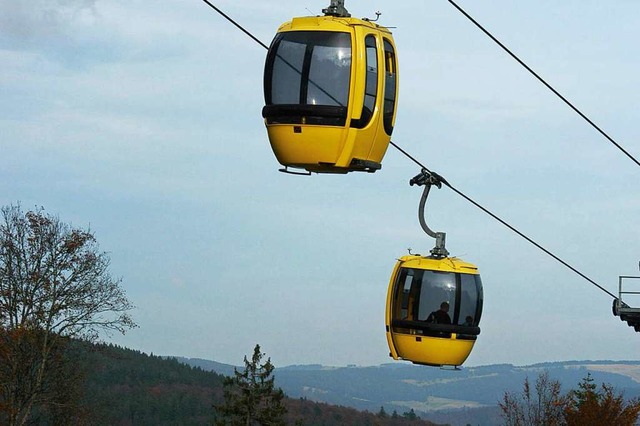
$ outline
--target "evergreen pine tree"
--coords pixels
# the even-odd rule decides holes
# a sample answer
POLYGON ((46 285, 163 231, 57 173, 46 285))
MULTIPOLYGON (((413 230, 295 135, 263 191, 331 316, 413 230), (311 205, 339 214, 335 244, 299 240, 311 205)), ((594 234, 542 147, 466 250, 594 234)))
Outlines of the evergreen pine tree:
POLYGON ((578 385, 579 389, 571 391, 569 395, 569 403, 565 409, 565 417, 567 426, 597 426, 601 425, 632 426, 636 425, 640 411, 640 400, 634 399, 626 402, 622 395, 615 392, 612 386, 604 384, 599 391, 590 373, 578 385))
POLYGON ((586 377, 582 379, 578 386, 580 388, 572 391, 573 399, 579 407, 580 406, 585 403, 592 398, 596 399, 599 397, 597 393, 597 386, 594 382, 594 380, 589 372, 588 372, 586 377))
POLYGON ((286 410, 283 404, 284 393, 281 389, 275 387, 273 373, 274 368, 269 357, 266 362, 261 363, 264 356, 260 351, 260 347, 257 343, 251 361, 244 357, 245 369, 241 372, 234 368, 234 376, 225 379, 223 386, 224 403, 215 407, 217 414, 216 425, 246 426, 261 425, 285 425, 284 417, 286 410))
POLYGON ((383 406, 381 406, 380 410, 377 415, 378 417, 383 418, 387 418, 388 416, 383 406))
POLYGON ((415 420, 419 418, 416 414, 414 410, 415 409, 410 409, 410 411, 409 412, 405 412, 403 413, 403 417, 410 420, 415 420))

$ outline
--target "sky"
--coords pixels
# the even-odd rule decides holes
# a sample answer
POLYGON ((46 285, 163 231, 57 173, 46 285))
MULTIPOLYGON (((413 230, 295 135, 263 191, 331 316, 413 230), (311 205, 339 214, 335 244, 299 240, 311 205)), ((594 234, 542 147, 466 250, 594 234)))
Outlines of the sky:
MULTIPOLYGON (((139 327, 123 335, 104 336, 107 341, 148 353, 209 359, 238 366, 257 342, 277 367, 296 364, 375 365, 390 362, 384 330, 385 297, 394 261, 408 251, 427 252, 434 242, 421 231, 416 212, 422 190, 407 183, 420 169, 391 147, 376 174, 291 176, 279 172, 262 121, 264 49, 199 0, 140 1, 136 0, 37 0, 26 2, 0 0, 0 205, 20 203, 25 210, 38 206, 76 227, 90 228, 111 259, 111 275, 121 277, 139 327)), ((484 206, 617 295, 618 275, 640 275, 638 233, 640 168, 594 130, 444 0, 394 2, 346 0, 346 8, 356 17, 371 17, 382 11, 380 23, 393 28, 399 61, 401 87, 393 141, 484 206)), ((466 366, 508 363, 517 365, 566 360, 638 360, 640 336, 611 314, 611 298, 528 243, 445 187, 430 194, 427 221, 433 230, 447 232, 447 250, 480 267, 485 299, 480 336, 466 366)), ((632 154, 640 159, 640 131, 638 125, 640 6, 637 2, 460 0, 459 4, 632 154)), ((295 16, 317 15, 329 2, 213 0, 214 4, 268 44, 279 25, 295 16)))

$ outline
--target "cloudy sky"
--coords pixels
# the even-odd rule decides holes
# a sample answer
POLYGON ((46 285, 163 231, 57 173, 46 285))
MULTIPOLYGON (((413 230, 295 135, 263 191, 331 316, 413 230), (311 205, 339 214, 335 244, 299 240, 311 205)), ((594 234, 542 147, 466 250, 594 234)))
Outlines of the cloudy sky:
MULTIPOLYGON (((122 278, 140 328, 110 341, 149 353, 204 358, 238 365, 258 342, 277 366, 306 363, 375 365, 390 361, 384 333, 384 306, 389 277, 396 258, 412 250, 426 252, 434 244, 420 229, 416 213, 421 190, 407 184, 419 169, 391 147, 378 173, 300 177, 279 173, 261 118, 264 50, 200 1, 70 0, 0 1, 0 205, 40 206, 77 227, 90 227, 112 259, 112 274, 122 278)), ((638 274, 639 258, 640 168, 603 138, 488 39, 446 1, 346 1, 352 15, 362 17, 382 12, 381 23, 393 28, 400 64, 400 94, 394 141, 458 188, 616 294, 618 274, 638 274)), ((640 337, 611 314, 611 298, 563 267, 446 188, 430 195, 428 224, 446 233, 450 252, 478 265, 484 281, 485 303, 481 335, 466 365, 516 364, 579 359, 638 359, 640 337)), ((640 159, 640 133, 638 122, 640 7, 637 2, 460 0, 460 4, 636 157, 640 159)), ((218 0, 215 4, 268 44, 280 24, 294 16, 318 14, 328 2, 218 0)))

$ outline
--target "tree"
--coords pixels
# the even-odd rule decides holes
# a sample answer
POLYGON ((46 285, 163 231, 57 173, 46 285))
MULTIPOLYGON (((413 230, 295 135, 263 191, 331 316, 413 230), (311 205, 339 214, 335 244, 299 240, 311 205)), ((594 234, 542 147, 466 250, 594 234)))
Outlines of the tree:
POLYGON ((411 411, 405 412, 403 413, 403 417, 410 420, 416 420, 420 418, 416 415, 416 414, 413 408, 409 410, 411 411))
POLYGON ((603 383, 599 392, 590 374, 588 374, 578 385, 579 389, 569 392, 569 403, 565 409, 566 426, 598 426, 603 424, 621 426, 634 426, 640 413, 640 401, 637 399, 633 399, 626 404, 622 394, 616 394, 611 386, 604 384, 603 383))
POLYGON ((44 212, 42 208, 24 213, 19 205, 11 205, 1 208, 0 227, 0 424, 21 425, 33 420, 34 416, 52 415, 70 412, 63 408, 77 403, 69 398, 79 377, 68 357, 69 343, 72 339, 95 341, 101 331, 117 331, 123 333, 136 326, 128 312, 133 307, 126 297, 120 279, 113 279, 108 273, 109 259, 106 253, 100 252, 96 239, 90 231, 75 228, 44 212))
POLYGON ((550 379, 547 372, 540 374, 536 381, 535 388, 532 390, 527 377, 525 380, 522 393, 516 394, 505 392, 503 399, 499 404, 501 411, 501 416, 504 420, 504 426, 557 426, 564 425, 564 408, 567 403, 567 398, 561 395, 560 389, 561 387, 558 381, 550 379))
POLYGON ((381 418, 387 418, 388 416, 383 406, 381 406, 380 410, 377 414, 378 417, 381 418))
POLYGON ((534 391, 530 390, 529 380, 525 379, 523 393, 514 395, 508 392, 504 394, 503 402, 499 403, 504 421, 505 426, 598 426, 603 425, 634 426, 640 414, 640 400, 634 399, 626 402, 621 394, 616 394, 610 385, 603 384, 599 391, 589 373, 578 385, 578 389, 572 390, 565 395, 560 394, 560 385, 558 381, 550 380, 546 371, 538 377, 534 391))
POLYGON ((247 426, 258 425, 285 425, 285 419, 286 409, 283 404, 284 392, 279 388, 275 388, 273 373, 274 368, 269 357, 266 362, 261 364, 264 354, 260 352, 260 347, 257 343, 251 361, 244 357, 245 369, 241 372, 234 368, 234 376, 225 378, 223 386, 224 404, 214 406, 219 417, 215 420, 217 425, 247 426))

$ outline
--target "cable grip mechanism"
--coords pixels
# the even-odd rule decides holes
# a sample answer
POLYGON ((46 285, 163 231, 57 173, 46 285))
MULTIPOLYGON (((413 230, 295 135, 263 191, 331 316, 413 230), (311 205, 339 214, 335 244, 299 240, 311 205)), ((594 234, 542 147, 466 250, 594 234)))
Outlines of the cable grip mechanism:
POLYGON ((425 209, 427 198, 429 194, 431 186, 434 185, 440 189, 443 182, 447 183, 441 176, 434 172, 431 172, 423 168, 420 173, 411 179, 409 183, 410 185, 425 186, 420 201, 418 215, 420 224, 425 233, 436 240, 435 247, 429 251, 433 256, 438 258, 447 257, 449 254, 445 247, 446 241, 446 233, 442 232, 436 232, 430 229, 425 220, 425 209))
POLYGON ((351 15, 347 10, 344 5, 345 0, 331 0, 330 5, 326 8, 321 11, 327 16, 344 17, 350 17, 351 15))

